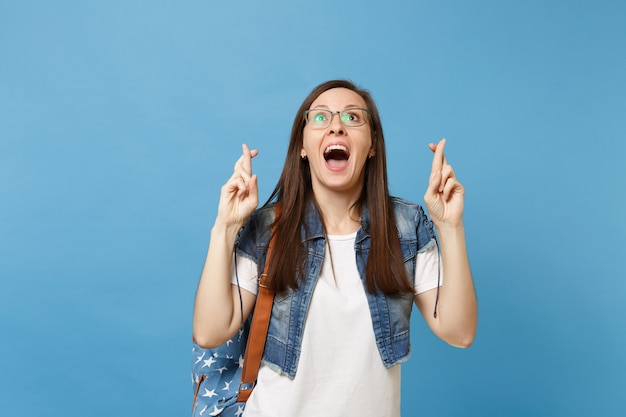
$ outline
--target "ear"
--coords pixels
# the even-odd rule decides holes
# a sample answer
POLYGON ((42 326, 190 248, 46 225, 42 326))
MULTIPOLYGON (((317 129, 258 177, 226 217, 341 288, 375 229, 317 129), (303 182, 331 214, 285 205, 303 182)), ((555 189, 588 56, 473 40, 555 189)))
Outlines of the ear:
POLYGON ((303 149, 302 148, 300 154, 302 159, 306 159, 307 156, 305 150, 303 149))
POLYGON ((375 154, 375 152, 373 148, 371 148, 368 154, 368 158, 372 158, 375 154))

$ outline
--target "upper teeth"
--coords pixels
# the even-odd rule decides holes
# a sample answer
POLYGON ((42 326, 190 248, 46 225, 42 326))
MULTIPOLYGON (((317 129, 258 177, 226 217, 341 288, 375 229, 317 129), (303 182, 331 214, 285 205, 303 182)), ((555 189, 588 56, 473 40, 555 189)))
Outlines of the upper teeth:
POLYGON ((327 153, 334 150, 341 150, 345 152, 348 152, 347 148, 345 146, 338 144, 333 144, 335 145, 331 145, 325 149, 325 153, 327 153))

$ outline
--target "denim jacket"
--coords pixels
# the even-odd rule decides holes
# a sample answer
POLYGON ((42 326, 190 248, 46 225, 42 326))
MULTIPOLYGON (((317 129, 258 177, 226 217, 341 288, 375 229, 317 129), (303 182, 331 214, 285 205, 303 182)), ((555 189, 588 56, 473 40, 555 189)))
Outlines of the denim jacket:
MULTIPOLYGON (((323 262, 326 239, 320 217, 315 205, 311 203, 305 217, 306 227, 301 228, 302 244, 308 247, 305 269, 306 279, 301 279, 298 289, 276 294, 273 308, 262 362, 275 371, 292 379, 296 374, 307 313, 323 262)), ((387 368, 406 361, 410 355, 410 316, 413 304, 413 295, 389 296, 382 293, 370 294, 365 288, 365 274, 367 258, 370 249, 369 222, 369 210, 364 206, 361 224, 355 239, 355 251, 357 267, 364 286, 373 324, 376 342, 382 361, 387 368)), ((415 274, 416 255, 435 244, 435 236, 431 223, 420 206, 397 198, 392 198, 401 249, 407 274, 413 285, 415 274)), ((274 219, 274 208, 271 204, 257 210, 239 234, 236 245, 237 253, 255 261, 260 271, 264 268, 266 246, 271 235, 271 226, 274 219)))

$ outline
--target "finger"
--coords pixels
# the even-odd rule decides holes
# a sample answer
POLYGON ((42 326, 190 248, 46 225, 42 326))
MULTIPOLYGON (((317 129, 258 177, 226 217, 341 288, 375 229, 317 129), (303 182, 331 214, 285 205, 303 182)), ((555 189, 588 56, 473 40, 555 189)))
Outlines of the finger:
POLYGON ((456 194, 463 196, 465 192, 464 187, 455 177, 449 179, 446 183, 442 196, 446 202, 456 194))
POLYGON ((451 165, 447 164, 444 164, 441 173, 442 171, 442 176, 439 187, 439 192, 443 192, 445 184, 446 184, 447 180, 451 178, 453 179, 455 178, 454 171, 451 165))
POLYGON ((438 146, 443 142, 445 147, 445 144, 446 138, 442 138, 437 144, 433 143, 429 143, 428 146, 430 150, 434 152, 436 151, 438 146))
POLYGON ((441 182, 441 171, 434 171, 431 175, 425 195, 425 199, 434 199, 439 192, 438 190, 441 182))
POLYGON ((445 142, 445 137, 437 144, 434 150, 434 154, 432 164, 431 174, 435 172, 440 172, 443 165, 444 154, 445 142))
POLYGON ((252 168, 251 159, 258 155, 258 150, 250 150, 246 144, 242 144, 242 154, 235 164, 234 169, 234 176, 238 175, 242 177, 247 182, 252 174, 252 168))
MULTIPOLYGON (((444 166, 448 164, 447 157, 444 153, 443 156, 442 166, 444 166)), ((430 148, 431 146, 436 147, 431 149, 434 153, 437 145, 431 144, 429 144, 429 145, 430 148)))
POLYGON ((239 197, 246 192, 247 186, 245 181, 239 176, 238 177, 234 177, 230 179, 226 185, 225 183, 225 189, 227 193, 231 195, 231 197, 239 197))
POLYGON ((258 205, 258 179, 257 175, 253 175, 248 183, 248 192, 250 196, 251 196, 255 206, 258 205))
POLYGON ((240 184, 236 181, 229 181, 222 187, 219 205, 226 204, 226 205, 231 204, 234 200, 239 198, 240 192, 240 184))
POLYGON ((248 175, 252 175, 252 166, 251 159, 258 154, 257 150, 254 151, 254 155, 253 153, 246 144, 242 144, 243 157, 242 162, 242 166, 245 171, 248 175))
POLYGON ((238 173, 237 172, 242 170, 243 168, 244 161, 245 157, 246 156, 242 154, 237 160, 234 165, 234 170, 233 168, 234 173, 238 173))
POLYGON ((230 182, 242 180, 246 183, 248 182, 250 178, 250 174, 249 174, 243 169, 241 160, 240 162, 239 160, 238 162, 235 166, 233 173, 229 179, 228 181, 230 182))
POLYGON ((452 193, 455 189, 457 187, 457 183, 455 179, 454 178, 450 178, 445 182, 445 186, 443 188, 442 193, 442 197, 444 201, 448 201, 452 193))

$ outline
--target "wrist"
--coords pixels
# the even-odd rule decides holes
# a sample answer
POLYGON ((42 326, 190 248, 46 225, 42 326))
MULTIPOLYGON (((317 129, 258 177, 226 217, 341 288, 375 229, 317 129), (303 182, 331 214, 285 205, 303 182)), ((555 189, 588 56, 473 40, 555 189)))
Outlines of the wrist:
POLYGON ((216 221, 211 229, 211 240, 216 239, 224 241, 230 241, 234 242, 242 226, 237 224, 229 224, 216 221))
POLYGON ((464 236, 464 226, 462 222, 456 223, 450 224, 452 223, 440 222, 433 222, 435 226, 437 233, 440 237, 449 236, 464 236))

